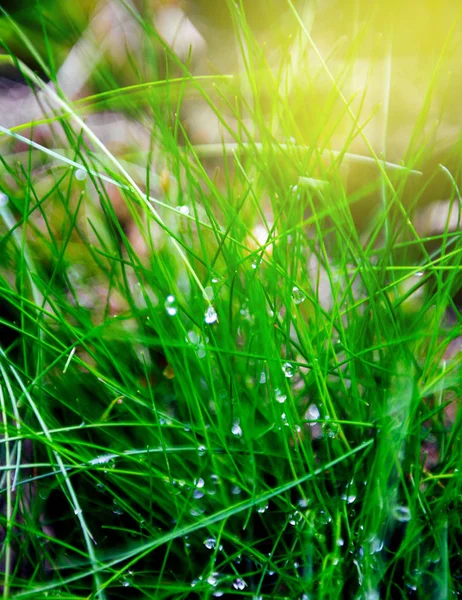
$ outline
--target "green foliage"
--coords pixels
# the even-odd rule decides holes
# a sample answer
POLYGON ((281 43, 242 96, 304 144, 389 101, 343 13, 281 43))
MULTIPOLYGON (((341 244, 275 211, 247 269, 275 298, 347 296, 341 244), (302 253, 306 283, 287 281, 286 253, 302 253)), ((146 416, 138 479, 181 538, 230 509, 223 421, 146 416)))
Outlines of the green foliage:
MULTIPOLYGON (((161 72, 167 55, 176 77, 97 93, 73 103, 43 84, 35 73, 20 63, 24 78, 54 105, 40 122, 2 130, 0 224, 0 397, 2 413, 1 525, 5 538, 1 554, 5 597, 116 598, 302 598, 447 598, 460 594, 460 489, 461 413, 452 410, 461 392, 461 355, 450 351, 460 338, 461 315, 452 297, 460 286, 461 242, 447 222, 443 232, 424 238, 412 223, 418 207, 409 191, 410 184, 425 187, 417 152, 403 164, 386 163, 373 151, 368 157, 350 152, 355 126, 335 155, 328 150, 327 113, 312 111, 312 130, 323 134, 307 140, 283 81, 286 53, 275 71, 257 47, 242 11, 232 3, 228 7, 248 60, 239 76, 195 77, 156 38, 156 58, 161 72), (150 131, 151 149, 112 152, 84 120, 89 106, 96 115, 105 106, 138 117, 150 131), (201 145, 192 140, 181 117, 183 104, 198 97, 230 131, 230 141, 201 145), (29 141, 20 132, 40 124, 59 128, 61 146, 29 141), (345 184, 343 166, 373 174, 353 189, 345 184), (358 225, 360 211, 368 210, 367 224, 358 225), (124 221, 114 199, 124 201, 124 221), (228 125, 230 114, 238 124, 235 131, 228 125)), ((449 183, 452 205, 460 204, 457 173, 449 183)), ((142 21, 147 40, 157 36, 148 21, 142 21)), ((335 80, 330 94, 343 97, 335 80)))

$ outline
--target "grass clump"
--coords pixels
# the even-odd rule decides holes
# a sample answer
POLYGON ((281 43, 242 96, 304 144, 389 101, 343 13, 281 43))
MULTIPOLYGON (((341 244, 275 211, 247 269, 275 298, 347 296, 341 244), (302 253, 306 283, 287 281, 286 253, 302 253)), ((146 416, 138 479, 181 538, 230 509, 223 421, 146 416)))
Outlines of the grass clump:
MULTIPOLYGON (((445 55, 441 50, 422 108, 399 161, 375 135, 392 136, 391 78, 378 115, 368 111, 366 95, 348 97, 348 84, 359 65, 364 26, 336 61, 316 46, 316 12, 289 4, 284 16, 298 34, 273 54, 262 50, 242 4, 228 3, 239 68, 224 75, 198 74, 191 51, 182 63, 152 25, 152 19, 129 4, 116 4, 137 29, 140 45, 127 51, 121 77, 105 62, 87 77, 90 90, 71 100, 56 69, 47 5, 39 13, 45 51, 39 54, 27 31, 6 15, 2 25, 9 33, 2 64, 14 65, 43 106, 39 116, 1 128, 0 265, 0 347, 2 584, 4 597, 119 598, 448 598, 460 594, 460 452, 460 310, 459 161, 454 143, 439 166, 424 138, 445 55), (436 188, 445 194, 447 217, 439 232, 423 226, 427 194, 436 188), (193 132, 198 105, 209 119, 201 138, 193 132), (320 63, 306 72, 291 62, 291 55, 320 63), (118 127, 134 135, 136 143, 109 137, 118 127), (21 40, 22 56, 7 52, 15 35, 21 40), (222 130, 217 140, 211 135, 212 123, 222 130)), ((381 58, 368 57, 368 68, 395 60, 391 50, 381 58)))

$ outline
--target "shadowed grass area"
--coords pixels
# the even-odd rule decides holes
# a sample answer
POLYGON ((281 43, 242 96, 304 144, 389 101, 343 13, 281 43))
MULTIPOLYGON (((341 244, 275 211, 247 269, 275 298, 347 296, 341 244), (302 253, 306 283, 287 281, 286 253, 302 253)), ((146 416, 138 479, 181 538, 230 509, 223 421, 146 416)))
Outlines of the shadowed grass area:
MULTIPOLYGON (((458 131, 443 163, 432 152, 430 97, 438 94, 437 69, 428 81, 427 97, 398 159, 386 144, 395 115, 389 117, 391 74, 377 93, 381 102, 378 112, 356 94, 347 94, 354 70, 360 68, 361 30, 351 41, 340 71, 330 55, 323 55, 310 32, 315 13, 309 3, 288 4, 284 14, 297 33, 273 55, 259 44, 241 3, 226 3, 240 62, 236 72, 217 75, 196 73, 191 49, 184 64, 162 40, 151 19, 130 4, 117 4, 136 25, 141 46, 126 48, 131 77, 103 62, 75 100, 62 91, 54 53, 64 54, 62 36, 55 48, 47 7, 37 11, 41 43, 8 16, 3 16, 4 45, 17 35, 30 54, 28 66, 13 53, 0 57, 1 64, 15 65, 42 105, 40 113, 7 127, 0 122, 0 258, 1 556, 3 598, 253 598, 362 598, 450 598, 461 594, 460 452, 461 318, 457 297, 461 280, 461 260, 458 131), (429 190, 433 200, 448 200, 441 230, 421 224, 429 190), (206 111, 203 139, 191 132, 197 106, 206 111), (314 52, 317 67, 306 71, 291 61, 295 55, 303 62, 308 47, 314 52), (34 60, 52 84, 36 74, 34 60), (146 80, 143 59, 152 78, 146 80)), ((392 52, 369 60, 368 69, 392 65, 392 52)))

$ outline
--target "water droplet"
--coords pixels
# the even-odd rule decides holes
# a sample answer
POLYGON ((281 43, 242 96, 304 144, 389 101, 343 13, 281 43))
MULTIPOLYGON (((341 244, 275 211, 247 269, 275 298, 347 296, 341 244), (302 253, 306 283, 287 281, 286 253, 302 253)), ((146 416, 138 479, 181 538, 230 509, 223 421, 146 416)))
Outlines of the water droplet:
POLYGON ((357 489, 355 484, 354 483, 350 483, 347 487, 344 493, 342 493, 341 498, 343 500, 349 504, 353 503, 356 500, 357 496, 357 489))
POLYGON ((344 546, 344 539, 342 538, 338 538, 336 541, 336 545, 340 547, 344 546))
POLYGON ((208 537, 204 542, 204 546, 208 549, 211 550, 215 549, 216 545, 216 539, 212 537, 208 537))
POLYGON ((221 597, 223 596, 225 592, 221 590, 217 590, 212 593, 213 598, 214 597, 221 597))
POLYGON ((286 401, 287 397, 287 395, 282 392, 279 388, 276 388, 275 391, 275 398, 277 402, 282 404, 283 403, 286 401))
POLYGON ((194 485, 198 488, 203 488, 205 484, 204 479, 202 478, 200 478, 194 481, 194 485))
POLYGON ((114 466, 114 464, 115 464, 113 455, 109 454, 105 455, 100 455, 89 461, 90 464, 95 465, 106 464, 110 464, 110 466, 114 466))
POLYGON ((204 496, 205 492, 204 491, 199 489, 195 489, 193 493, 193 497, 196 499, 200 499, 204 496))
POLYGON ((218 584, 219 578, 219 573, 215 572, 214 571, 207 579, 208 584, 214 587, 218 584))
POLYGON ((321 510, 319 514, 319 521, 322 525, 326 525, 330 523, 331 523, 332 519, 330 515, 330 514, 323 510, 321 510))
POLYGON ((198 452, 199 456, 204 456, 206 454, 207 450, 205 446, 201 445, 199 446, 198 447, 198 452))
POLYGON ((407 522, 411 520, 412 515, 410 509, 406 506, 395 506, 392 511, 393 517, 398 521, 403 522, 407 522))
POLYGON ((0 192, 0 208, 1 208, 5 207, 8 203, 9 199, 7 195, 2 192, 0 192))
POLYGON ((266 500, 256 504, 256 508, 257 512, 261 514, 265 513, 268 508, 269 505, 267 500, 266 500))
POLYGON ((113 512, 114 514, 119 516, 123 514, 124 512, 115 499, 113 502, 113 512))
POLYGON ((320 412, 318 407, 314 404, 310 404, 307 410, 306 415, 306 419, 315 421, 319 419, 320 417, 320 412))
POLYGON ((76 515, 80 515, 82 514, 82 510, 81 508, 78 508, 74 509, 74 514, 76 515))
POLYGON ((372 555, 374 554, 382 551, 384 544, 383 540, 379 539, 376 535, 370 535, 366 540, 367 547, 366 545, 366 547, 369 554, 372 555))
POLYGON ((247 586, 246 582, 242 579, 240 578, 238 578, 234 580, 232 585, 234 589, 243 591, 247 586))
POLYGON ((166 299, 165 304, 165 308, 169 316, 174 316, 176 315, 178 310, 177 308, 175 296, 171 295, 168 295, 166 299))
POLYGON ((195 345, 199 343, 201 338, 200 337, 195 331, 190 331, 187 333, 187 337, 186 341, 188 341, 195 345))
POLYGON ((303 302, 306 298, 302 291, 297 287, 295 285, 292 289, 292 298, 295 304, 299 304, 303 302))
POLYGON ((214 291, 212 287, 211 286, 207 286, 204 291, 204 297, 209 300, 213 300, 214 296, 214 291))
POLYGON ((233 423, 231 430, 233 435, 237 437, 242 437, 243 433, 241 428, 240 425, 240 420, 238 419, 236 419, 233 423))
POLYGON ((96 484, 96 488, 99 492, 103 492, 105 489, 105 488, 104 484, 100 483, 98 483, 96 484))
POLYGON ((263 370, 260 375, 259 382, 261 384, 266 384, 267 379, 266 374, 263 370))
POLYGON ((295 511, 294 513, 289 516, 289 523, 291 526, 295 526, 299 524, 302 520, 303 518, 302 514, 298 511, 295 511))
POLYGON ((123 577, 120 581, 122 586, 127 588, 128 586, 129 588, 132 583, 132 582, 131 578, 127 577, 123 577))
POLYGON ((210 306, 206 309, 205 313, 204 318, 205 323, 210 324, 212 324, 218 321, 218 315, 215 309, 211 306, 210 306))
POLYGON ((330 421, 330 417, 326 415, 326 421, 327 422, 323 423, 322 428, 325 434, 330 438, 336 438, 339 432, 339 426, 337 423, 330 421))
POLYGON ((184 215, 189 215, 190 211, 188 206, 186 205, 180 205, 178 208, 179 212, 184 215))
POLYGON ((83 169, 80 168, 75 171, 75 178, 80 181, 84 181, 87 177, 87 172, 83 169))
POLYGON ((380 595, 378 591, 376 590, 368 590, 368 591, 364 593, 363 600, 380 600, 380 595))
POLYGON ((282 370, 286 378, 292 378, 296 372, 296 367, 290 363, 289 362, 285 362, 282 366, 282 370))
POLYGON ((236 495, 237 495, 241 494, 242 491, 240 487, 236 485, 234 485, 231 489, 231 494, 236 495))

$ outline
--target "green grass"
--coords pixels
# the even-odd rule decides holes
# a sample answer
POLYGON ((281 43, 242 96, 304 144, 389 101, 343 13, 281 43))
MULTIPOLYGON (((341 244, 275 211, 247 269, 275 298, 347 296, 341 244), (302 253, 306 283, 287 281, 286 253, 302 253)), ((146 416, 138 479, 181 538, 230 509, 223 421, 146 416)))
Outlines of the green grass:
MULTIPOLYGON (((461 354, 450 355, 447 349, 461 337, 461 314, 453 298, 461 282, 461 238, 447 224, 443 232, 423 237, 413 224, 433 180, 443 175, 452 204, 460 208, 459 165, 424 171, 430 147, 420 142, 429 106, 422 105, 404 163, 384 162, 385 148, 374 148, 362 127, 372 116, 355 106, 342 87, 355 67, 360 37, 354 40, 341 72, 333 74, 328 55, 314 75, 290 65, 289 51, 313 44, 303 11, 287 8, 300 37, 282 47, 276 67, 258 45, 241 7, 228 3, 242 56, 240 73, 206 77, 193 76, 159 40, 148 19, 139 15, 147 58, 154 56, 160 80, 145 80, 138 64, 122 84, 105 64, 92 77, 95 92, 75 103, 44 85, 43 79, 12 54, 0 59, 17 65, 30 85, 52 106, 39 122, 1 130, 0 285, 1 526, 5 537, 0 551, 4 598, 206 598, 452 598, 462 593, 460 497, 461 411, 450 417, 448 406, 461 397, 461 354), (92 131, 85 118, 104 109, 119 110, 141 123, 151 137, 151 150, 114 153, 92 131), (199 97, 228 129, 231 116, 238 125, 227 142, 203 145, 191 140, 181 114, 183 105, 199 97), (299 110, 322 76, 330 81, 327 101, 299 110), (143 250, 116 213, 114 192, 123 198, 143 250), (54 132, 45 143, 28 141, 27 131, 40 125, 54 132), (335 146, 339 107, 349 128, 342 147, 335 146), (350 145, 362 134, 368 155, 355 152, 350 145), (353 188, 346 183, 344 166, 361 179, 353 188), (437 459, 426 463, 426 450, 437 459)), ((16 35, 28 61, 55 81, 54 41, 44 10, 38 42, 4 17, 9 46, 16 35)), ((437 91, 436 74, 428 83, 428 98, 437 91)))

